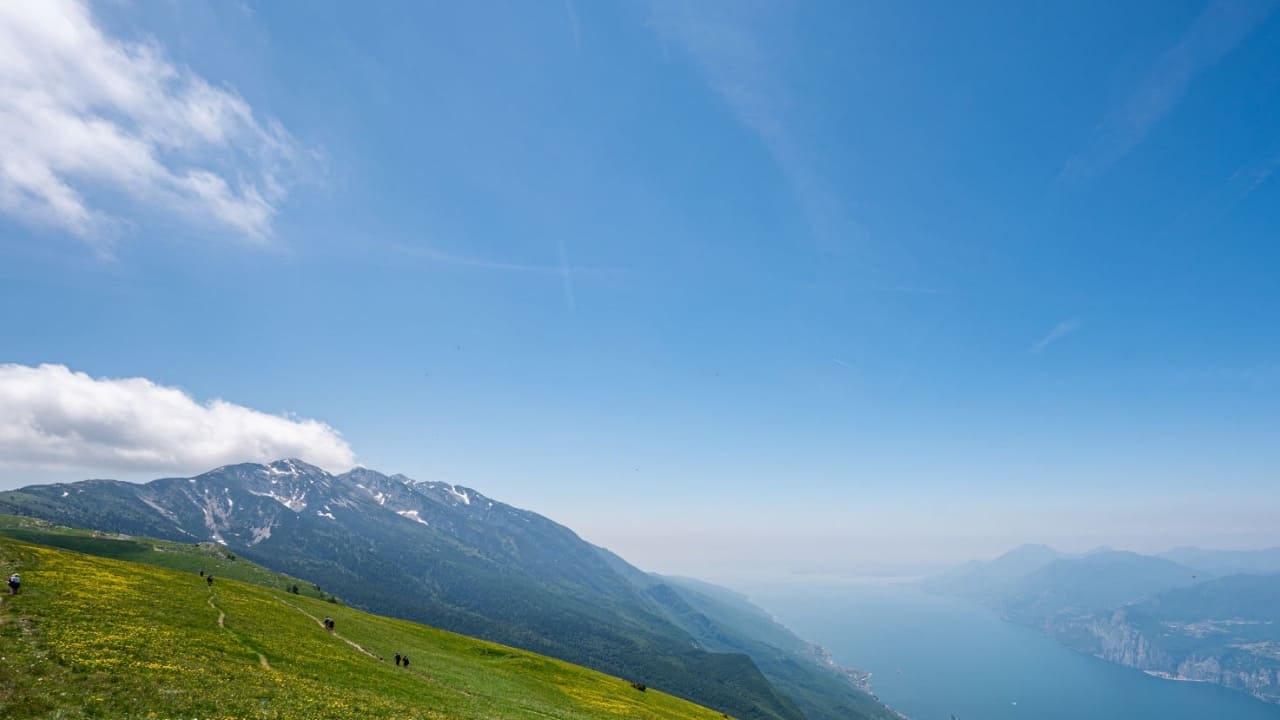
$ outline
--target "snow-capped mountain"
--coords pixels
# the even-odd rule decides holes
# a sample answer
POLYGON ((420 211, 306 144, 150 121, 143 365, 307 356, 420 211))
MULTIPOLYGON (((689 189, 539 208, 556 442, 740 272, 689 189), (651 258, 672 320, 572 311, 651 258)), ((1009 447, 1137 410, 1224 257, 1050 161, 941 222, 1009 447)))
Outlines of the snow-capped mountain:
POLYGON ((546 519, 491 500, 474 490, 441 482, 420 482, 399 474, 388 476, 361 466, 339 476, 297 459, 285 459, 266 464, 247 463, 220 467, 189 478, 167 478, 139 484, 102 480, 24 488, 21 494, 59 502, 61 519, 71 520, 79 516, 97 523, 112 522, 117 530, 195 541, 211 541, 247 549, 259 545, 281 529, 315 518, 345 524, 368 522, 370 516, 432 528, 455 535, 467 535, 473 526, 491 523, 503 526, 546 519), (132 498, 157 516, 142 520, 133 512, 112 518, 111 506, 132 498), (110 497, 106 507, 101 506, 105 495, 110 497))

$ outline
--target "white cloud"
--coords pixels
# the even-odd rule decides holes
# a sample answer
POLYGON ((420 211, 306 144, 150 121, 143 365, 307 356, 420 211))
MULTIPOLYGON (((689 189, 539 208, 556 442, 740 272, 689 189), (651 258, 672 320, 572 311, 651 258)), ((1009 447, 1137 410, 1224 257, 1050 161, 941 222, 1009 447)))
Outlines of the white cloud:
POLYGON ((1059 323, 1053 328, 1031 348, 1031 353, 1039 353, 1051 344, 1063 338, 1079 329, 1081 325, 1078 321, 1068 320, 1059 323))
POLYGON ((108 36, 97 24, 83 0, 41 0, 30 2, 0 2, 0 212, 76 235, 106 252, 112 227, 123 222, 102 207, 104 196, 177 212, 193 222, 211 223, 250 241, 263 242, 270 237, 274 215, 304 154, 284 127, 272 119, 258 120, 249 104, 232 89, 214 86, 187 68, 173 64, 155 40, 128 41, 108 36))
POLYGON ((354 465, 354 452, 336 430, 318 420, 272 415, 218 399, 202 404, 180 389, 159 385, 145 378, 95 378, 60 365, 47 364, 36 367, 0 363, 0 466, 53 470, 144 471, 194 473, 225 464, 296 457, 332 471, 343 471, 354 465))

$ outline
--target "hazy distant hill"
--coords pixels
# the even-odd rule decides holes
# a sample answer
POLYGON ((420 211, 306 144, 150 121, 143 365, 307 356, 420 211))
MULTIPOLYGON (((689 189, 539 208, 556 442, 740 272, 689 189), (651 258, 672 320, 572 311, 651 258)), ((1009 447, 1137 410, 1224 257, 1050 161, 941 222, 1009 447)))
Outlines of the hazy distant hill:
POLYGON ((1076 558, 1060 558, 1016 581, 994 604, 1009 618, 1030 624, 1047 622, 1060 615, 1097 612, 1140 601, 1168 589, 1185 586, 1196 582, 1196 571, 1168 560, 1124 552, 1109 551, 1076 558))
MULTIPOLYGON (((38 528, 28 530, 47 539, 110 555, 136 556, 163 565, 209 565, 267 583, 267 587, 219 576, 211 587, 194 572, 102 558, 0 537, 0 567, 21 571, 24 581, 21 595, 0 597, 0 716, 8 718, 316 718, 331 719, 402 718, 406 720, 571 719, 714 720, 722 714, 651 689, 641 693, 628 682, 553 659, 400 620, 381 617, 272 587, 280 578, 241 559, 233 561, 209 548, 169 546, 148 541, 98 538, 38 528), (323 630, 318 621, 327 615, 336 621, 336 633, 323 630), (398 667, 391 659, 398 652, 410 657, 410 667, 398 667)), ((23 532, 9 524, 5 532, 23 532)))
POLYGON ((1280 547, 1253 551, 1229 551, 1202 549, 1195 547, 1181 547, 1156 555, 1202 571, 1207 574, 1218 575, 1249 573, 1259 574, 1280 573, 1280 547))
POLYGON ((1049 546, 1027 544, 1014 549, 990 561, 973 561, 926 579, 922 583, 923 587, 930 591, 967 597, 985 602, 996 600, 1004 596, 1019 582, 1032 573, 1046 566, 1063 555, 1049 546))
POLYGON ((1280 574, 1261 575, 1233 575, 1208 580, 1198 584, 1162 593, 1136 606, 1143 611, 1170 621, 1196 621, 1207 617, 1228 618, 1277 623, 1276 631, 1280 632, 1280 574))
POLYGON ((542 516, 506 505, 468 488, 385 475, 361 468, 336 476, 294 459, 267 464, 230 465, 190 478, 168 478, 144 484, 98 481, 30 487, 0 494, 0 511, 46 518, 63 524, 191 542, 212 540, 270 568, 311 581, 353 605, 532 650, 648 684, 738 717, 782 720, 893 717, 819 657, 751 635, 757 628, 710 615, 723 605, 703 602, 692 588, 668 593, 670 587, 542 516))
POLYGON ((1108 550, 1074 558, 1043 550, 1019 550, 989 563, 971 563, 923 583, 927 589, 978 599, 1010 620, 1037 627, 1068 646, 1117 663, 1165 677, 1212 682, 1245 691, 1272 702, 1280 702, 1280 574, 1214 576, 1207 568, 1220 571, 1236 567, 1268 567, 1272 550, 1255 553, 1220 552, 1186 548, 1156 557, 1108 550), (1198 564, 1195 568, 1173 561, 1176 556, 1198 564), (1037 568, 1029 569, 1052 554, 1058 556, 1037 568))
POLYGON ((646 592, 668 610, 671 620, 690 633, 704 648, 721 652, 743 653, 751 657, 774 686, 795 701, 807 718, 898 718, 864 690, 868 674, 836 666, 825 649, 801 639, 738 593, 706 583, 682 578, 654 576, 656 581, 646 592))

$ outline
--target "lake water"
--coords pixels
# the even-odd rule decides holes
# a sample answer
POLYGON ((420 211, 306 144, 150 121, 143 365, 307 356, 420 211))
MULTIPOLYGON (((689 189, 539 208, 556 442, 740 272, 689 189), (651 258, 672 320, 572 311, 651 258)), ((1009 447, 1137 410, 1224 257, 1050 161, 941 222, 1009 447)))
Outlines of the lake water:
POLYGON ((964 600, 930 595, 908 585, 870 585, 837 586, 746 587, 753 600, 803 637, 827 646, 840 664, 872 671, 872 687, 883 701, 917 720, 990 720, 1280 720, 1280 708, 1214 685, 1163 680, 1071 651, 1031 629, 1004 622, 988 610, 964 600))

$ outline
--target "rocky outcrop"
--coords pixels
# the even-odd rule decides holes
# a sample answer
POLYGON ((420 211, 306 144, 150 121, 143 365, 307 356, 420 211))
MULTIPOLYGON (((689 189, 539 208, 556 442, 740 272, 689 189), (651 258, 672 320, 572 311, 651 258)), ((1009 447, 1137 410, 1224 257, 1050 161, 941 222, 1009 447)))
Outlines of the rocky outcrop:
POLYGON ((1168 624, 1158 625, 1159 633, 1143 628, 1151 625, 1149 618, 1133 617, 1123 609, 1106 614, 1060 617, 1046 624, 1044 629, 1058 640, 1075 649, 1114 663, 1144 671, 1154 676, 1172 680, 1207 682, 1247 692, 1265 701, 1280 703, 1280 653, 1274 643, 1235 643, 1221 629, 1205 633, 1204 627, 1231 627, 1231 621, 1205 621, 1191 625, 1168 624), (1168 647, 1188 647, 1188 637, 1200 640, 1199 647, 1178 654, 1168 647), (1179 643, 1168 642, 1175 637, 1179 643))
POLYGON ((1071 624, 1077 633, 1091 640, 1089 647, 1079 648, 1106 660, 1129 667, 1145 670, 1168 672, 1174 668, 1174 659, 1166 652, 1155 648, 1143 632, 1129 622, 1126 612, 1122 610, 1102 616, 1088 616, 1074 619, 1071 624))

